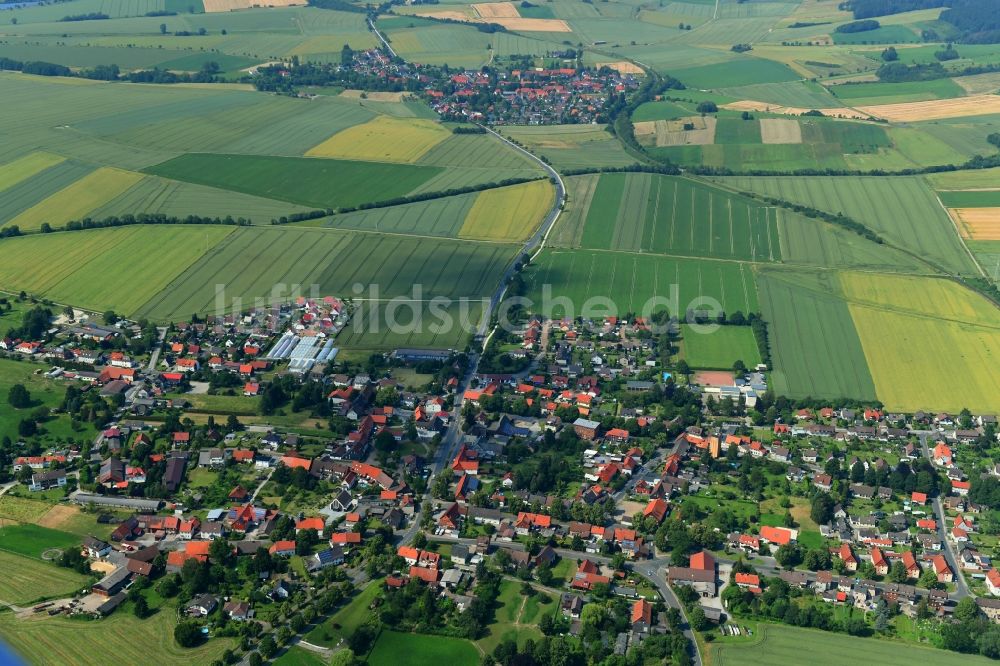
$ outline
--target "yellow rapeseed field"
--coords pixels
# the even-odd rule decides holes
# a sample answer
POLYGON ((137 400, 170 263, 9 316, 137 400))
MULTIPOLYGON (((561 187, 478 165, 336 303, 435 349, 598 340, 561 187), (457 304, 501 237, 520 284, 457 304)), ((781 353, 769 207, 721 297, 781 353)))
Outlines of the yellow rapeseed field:
POLYGON ((503 241, 523 240, 529 236, 541 222, 553 204, 554 188, 548 180, 539 180, 522 184, 483 191, 478 195, 459 232, 459 237, 503 241))
POLYGON ((306 156, 345 159, 407 163, 415 162, 437 144, 451 136, 451 132, 436 122, 424 119, 413 119, 378 116, 368 122, 342 130, 306 152, 306 156))
POLYGON ((928 277, 843 273, 840 281, 874 381, 877 396, 890 410, 911 411, 926 409, 957 411, 967 407, 974 412, 995 412, 1000 410, 1000 375, 995 370, 1000 362, 1000 312, 982 296, 949 280, 928 277))

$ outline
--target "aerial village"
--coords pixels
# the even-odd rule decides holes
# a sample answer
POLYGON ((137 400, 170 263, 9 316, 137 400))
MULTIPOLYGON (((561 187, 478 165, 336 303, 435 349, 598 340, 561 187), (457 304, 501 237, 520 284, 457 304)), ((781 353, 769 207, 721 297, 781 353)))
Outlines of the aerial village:
MULTIPOLYGON (((763 367, 701 372, 671 362, 671 335, 653 336, 642 318, 608 318, 601 321, 526 319, 517 330, 494 339, 473 365, 466 352, 412 349, 348 361, 339 356, 335 338, 349 320, 349 307, 337 298, 301 299, 272 310, 187 322, 159 329, 138 322, 58 320, 35 339, 4 339, 3 350, 67 393, 59 412, 44 416, 0 452, 13 493, 72 505, 93 521, 95 532, 52 558, 93 578, 75 597, 42 602, 25 612, 106 616, 124 604, 146 608, 145 589, 179 599, 183 625, 212 636, 241 635, 249 646, 271 637, 278 647, 371 584, 395 604, 430 589, 441 622, 473 638, 491 622, 479 606, 505 580, 539 588, 559 604, 543 623, 542 633, 583 637, 611 654, 633 649, 686 651, 693 632, 747 632, 744 620, 809 596, 793 623, 867 636, 876 617, 947 618, 968 598, 988 617, 1000 623, 1000 573, 993 565, 997 526, 984 518, 1000 496, 1000 462, 983 454, 996 446, 996 417, 983 414, 891 414, 876 406, 799 405, 770 396, 763 367), (39 436, 55 417, 94 423, 94 437, 59 446, 39 436), (277 620, 319 594, 327 600, 299 622, 284 626, 277 620), (290 414, 305 415, 324 436, 310 434, 290 414), (619 610, 588 621, 587 605, 619 610), (848 619, 838 608, 865 611, 848 619)), ((406 617, 391 614, 383 621, 410 628, 406 617)))

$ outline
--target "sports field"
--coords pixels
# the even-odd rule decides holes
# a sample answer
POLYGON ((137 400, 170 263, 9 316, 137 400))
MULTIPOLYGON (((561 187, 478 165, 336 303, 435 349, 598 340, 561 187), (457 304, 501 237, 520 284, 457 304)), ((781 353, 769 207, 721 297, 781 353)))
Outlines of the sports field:
POLYGON ((467 238, 500 241, 515 241, 525 239, 537 228, 551 208, 555 197, 555 189, 548 180, 540 180, 507 187, 487 190, 479 193, 470 209, 458 234, 462 238, 467 238))
POLYGON ((631 312, 645 316, 665 309, 682 317, 690 308, 700 309, 710 305, 702 299, 713 299, 728 313, 758 311, 758 299, 750 264, 721 261, 701 261, 644 254, 588 250, 545 250, 535 261, 526 276, 529 287, 529 297, 548 314, 557 316, 569 307, 579 316, 588 299, 602 297, 604 305, 590 300, 592 307, 602 308, 610 305, 619 316, 631 312), (547 293, 553 298, 565 297, 568 301, 552 302, 545 298, 547 293))
POLYGON ((814 397, 834 399, 844 397, 874 401, 876 393, 863 348, 847 305, 839 296, 839 285, 836 275, 811 271, 761 270, 757 276, 761 313, 768 324, 769 340, 772 357, 772 385, 777 394, 795 398, 814 397))
POLYGON ((710 333, 699 333, 689 326, 682 326, 683 350, 683 358, 692 368, 707 369, 731 369, 737 360, 742 360, 747 367, 752 368, 760 362, 760 354, 753 334, 749 326, 722 326, 710 333))
POLYGON ((407 194, 443 170, 438 167, 323 159, 249 155, 229 155, 189 153, 149 168, 147 172, 165 177, 319 208, 353 206, 368 202, 389 200, 407 194))
POLYGON ((133 313, 201 256, 233 231, 236 227, 203 225, 195 226, 136 226, 32 236, 7 240, 0 245, 0 289, 43 294, 52 300, 99 311, 110 309, 127 314, 133 313))
POLYGON ((5 573, 0 579, 0 600, 20 605, 25 605, 43 598, 52 598, 64 595, 69 595, 80 590, 89 579, 70 569, 59 567, 54 564, 24 557, 6 552, 0 551, 0 567, 5 573))
POLYGON ((809 662, 818 666, 837 666, 846 662, 883 664, 887 666, 910 666, 915 663, 925 663, 946 666, 985 665, 993 662, 985 657, 963 654, 892 641, 855 637, 837 633, 779 625, 759 624, 756 636, 751 639, 723 639, 711 645, 712 663, 716 666, 770 666, 801 661, 804 647, 808 646, 809 662))
POLYGON ((976 270, 955 231, 954 225, 932 191, 923 179, 910 177, 845 177, 741 177, 720 179, 723 183, 740 190, 748 190, 817 208, 834 214, 843 213, 866 225, 894 244, 950 272, 974 275, 976 270))
POLYGON ((145 663, 154 655, 157 664, 185 666, 194 663, 210 663, 219 658, 226 649, 234 647, 236 640, 231 638, 214 638, 205 644, 195 648, 182 648, 174 641, 175 609, 167 607, 144 620, 137 619, 130 612, 118 612, 109 617, 82 625, 80 621, 62 617, 50 617, 43 613, 24 620, 18 619, 11 613, 0 613, 0 636, 14 650, 24 655, 30 655, 32 663, 45 665, 60 666, 71 663, 83 666, 101 666, 107 663, 108 655, 113 653, 121 663, 145 663))
POLYGON ((948 280, 910 276, 892 276, 873 274, 842 273, 841 284, 871 372, 879 399, 890 409, 912 412, 921 409, 945 409, 955 411, 967 408, 977 412, 992 412, 1000 409, 1000 377, 994 370, 1000 360, 1000 312, 983 297, 948 280))
POLYGON ((354 160, 414 163, 436 145, 451 136, 451 132, 436 122, 424 119, 398 118, 387 116, 378 116, 368 122, 342 130, 306 152, 306 156, 354 160))
POLYGON ((601 174, 587 214, 580 245, 585 248, 651 252, 664 254, 711 257, 757 261, 772 261, 780 259, 775 210, 704 183, 687 179, 649 174, 613 174, 601 174))
POLYGON ((102 167, 49 197, 12 219, 8 224, 17 226, 23 231, 38 230, 45 222, 56 228, 72 220, 80 220, 92 211, 136 184, 144 177, 140 174, 109 167, 102 167))

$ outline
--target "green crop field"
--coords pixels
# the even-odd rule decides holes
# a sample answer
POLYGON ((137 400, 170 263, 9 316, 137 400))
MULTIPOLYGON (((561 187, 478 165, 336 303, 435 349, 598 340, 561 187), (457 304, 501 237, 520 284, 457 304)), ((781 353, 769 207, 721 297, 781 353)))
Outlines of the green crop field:
POLYGON ((809 652, 809 661, 817 666, 836 666, 845 662, 878 663, 887 666, 909 666, 914 663, 930 663, 942 666, 986 665, 992 663, 988 658, 971 655, 967 655, 893 641, 854 637, 836 633, 780 625, 760 624, 753 639, 724 638, 711 645, 712 663, 718 666, 771 666, 777 663, 794 663, 800 659, 805 646, 809 652))
POLYGON ((53 563, 40 561, 5 552, 0 551, 0 564, 5 574, 0 580, 0 600, 20 605, 26 605, 39 599, 70 595, 79 590, 88 582, 88 578, 70 569, 58 567, 53 563))
POLYGON ((142 179, 142 174, 106 167, 102 167, 75 182, 13 218, 9 223, 13 226, 17 226, 23 231, 38 230, 45 222, 57 228, 72 220, 80 220, 85 217, 92 211, 128 190, 142 179))
POLYGON ((407 301, 401 301, 396 305, 377 303, 366 303, 357 309, 349 324, 337 339, 338 346, 347 350, 358 350, 368 352, 389 350, 399 348, 430 348, 463 350, 481 323, 483 308, 489 300, 488 295, 478 299, 452 304, 440 305, 407 301))
POLYGON ((456 666, 473 666, 479 663, 479 653, 470 641, 461 639, 439 636, 401 633, 383 629, 366 661, 371 664, 406 663, 415 666, 438 666, 443 663, 452 664, 456 666))
POLYGON ((0 191, 4 191, 21 182, 43 171, 64 161, 63 157, 49 153, 41 152, 35 152, 6 164, 0 165, 0 191))
POLYGON ((31 236, 9 240, 0 245, 0 288, 42 294, 60 303, 67 303, 98 311, 112 309, 130 315, 221 240, 235 230, 233 226, 138 226, 31 236), (143 257, 143 261, 120 261, 121 257, 143 257))
MULTIPOLYGON (((708 304, 699 299, 715 299, 728 314, 738 311, 745 313, 758 310, 757 293, 750 265, 736 262, 679 259, 646 254, 584 250, 546 250, 533 263, 526 277, 529 287, 528 297, 547 315, 557 316, 566 309, 566 301, 552 302, 544 298, 548 293, 552 299, 566 297, 578 317, 586 302, 593 297, 608 299, 618 315, 633 312, 646 316, 664 309, 682 316, 689 308, 700 309, 708 304)), ((588 307, 600 308, 605 306, 592 301, 588 307)))
POLYGON ((1000 408, 1000 377, 994 372, 1000 352, 1000 312, 982 296, 951 281, 935 278, 852 273, 843 273, 841 284, 873 376, 878 397, 890 409, 907 411, 934 408, 958 411, 965 408, 978 412, 992 412, 1000 408))
POLYGON ((540 224, 552 208, 555 197, 555 189, 548 180, 540 180, 507 187, 486 190, 478 194, 459 232, 459 237, 499 241, 513 241, 526 239, 540 224))
POLYGON ((480 194, 471 193, 409 204, 358 211, 310 221, 301 224, 305 226, 321 226, 342 229, 395 233, 406 233, 431 236, 456 237, 476 199, 480 194))
POLYGON ((949 208, 1000 207, 1000 189, 995 190, 983 191, 939 191, 938 195, 944 205, 949 208))
POLYGON ((690 367, 701 369, 731 369, 737 360, 742 360, 747 367, 752 368, 760 362, 759 351, 750 326, 722 326, 711 332, 705 333, 697 331, 689 326, 682 326, 683 356, 690 367))
POLYGON ((244 310, 259 300, 263 302, 284 301, 293 296, 296 286, 307 295, 313 287, 323 295, 385 299, 404 296, 429 299, 435 297, 478 297, 491 293, 501 272, 515 252, 510 245, 363 233, 325 229, 253 227, 238 229, 203 255, 139 308, 137 313, 158 320, 189 316, 193 312, 214 312, 241 304, 244 310), (224 295, 221 306, 217 300, 217 284, 224 295), (355 291, 355 284, 363 287, 363 294, 355 291), (415 285, 423 291, 413 297, 415 285))
POLYGON ((670 70, 670 74, 690 87, 701 89, 718 89, 751 84, 792 81, 799 79, 798 75, 785 65, 774 61, 750 57, 746 57, 715 64, 670 70))
POLYGON ((856 83, 833 86, 829 88, 831 93, 849 106, 874 105, 944 99, 965 96, 965 91, 950 79, 937 79, 929 81, 894 83, 856 83))
POLYGON ((976 270, 962 244, 949 217, 938 202, 934 193, 922 178, 894 177, 852 177, 745 177, 720 179, 726 184, 740 190, 748 190, 815 207, 828 212, 846 214, 884 236, 886 240, 950 272, 973 274, 976 270))
POLYGON ((862 346, 846 303, 840 296, 836 277, 824 273, 775 270, 761 270, 757 276, 761 312, 768 325, 772 362, 771 384, 778 394, 799 398, 810 396, 824 398, 852 397, 858 399, 872 400, 876 398, 875 389, 862 346))
POLYGON ((593 194, 580 244, 585 248, 651 252, 687 256, 699 256, 758 261, 780 260, 775 210, 699 181, 648 174, 614 174, 603 174, 593 194))
POLYGON ((1000 166, 991 169, 958 171, 929 174, 925 177, 935 189, 942 190, 985 189, 995 189, 1000 187, 1000 166))
POLYGON ((853 268, 886 271, 920 272, 924 267, 917 258, 883 244, 877 244, 845 229, 783 209, 778 209, 778 225, 782 262, 834 268, 853 268))
POLYGON ((405 195, 439 173, 442 169, 433 167, 324 159, 238 155, 186 154, 150 168, 147 172, 169 178, 311 206, 334 208, 359 205, 366 202, 386 200, 405 195))
POLYGON ((34 664, 58 666, 70 663, 86 666, 99 666, 106 663, 108 654, 113 653, 124 663, 141 663, 149 660, 153 654, 157 664, 182 666, 194 663, 209 663, 219 658, 226 649, 234 647, 236 640, 231 638, 215 638, 196 648, 182 648, 174 641, 173 630, 177 622, 175 608, 166 608, 141 621, 128 612, 120 612, 98 621, 82 623, 78 620, 61 616, 51 617, 44 614, 21 620, 12 613, 0 613, 0 636, 16 652, 30 657, 34 664))

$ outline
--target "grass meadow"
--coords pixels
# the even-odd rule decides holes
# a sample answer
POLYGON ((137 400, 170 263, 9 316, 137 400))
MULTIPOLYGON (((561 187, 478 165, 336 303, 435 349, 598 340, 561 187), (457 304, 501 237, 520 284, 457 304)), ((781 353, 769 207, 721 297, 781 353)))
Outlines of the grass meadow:
POLYGON ((80 536, 32 524, 25 523, 17 524, 1 520, 2 524, 0 528, 0 550, 40 560, 42 553, 49 549, 65 549, 79 546, 80 536))
POLYGON ((472 643, 466 640, 451 637, 401 633, 383 629, 367 659, 370 664, 404 663, 414 666, 439 666, 443 663, 459 666, 473 666, 480 662, 480 654, 472 643))
POLYGON ((23 620, 17 618, 11 613, 0 613, 0 636, 15 651, 23 655, 30 655, 32 663, 56 666, 71 663, 83 666, 100 666, 107 663, 107 654, 115 654, 117 659, 125 663, 144 663, 154 654, 157 664, 182 666, 193 663, 209 663, 221 657, 222 653, 236 644, 235 638, 217 638, 195 648, 182 648, 174 641, 173 632, 176 621, 174 607, 161 609, 149 618, 140 620, 127 612, 118 612, 104 619, 87 622, 58 616, 50 617, 44 614, 23 620))
POLYGON ((776 663, 795 663, 801 660, 803 647, 807 645, 809 649, 809 662, 818 666, 835 666, 845 661, 856 661, 860 663, 878 663, 887 666, 908 666, 914 663, 931 663, 943 666, 959 666, 993 663, 987 658, 890 641, 853 637, 841 634, 781 625, 759 624, 755 636, 751 638, 721 637, 710 646, 712 662, 715 666, 770 666, 776 663))
POLYGON ((90 580, 85 576, 77 573, 71 569, 61 568, 50 562, 44 562, 0 551, 0 565, 5 573, 0 579, 0 600, 19 605, 26 605, 41 599, 48 599, 71 594, 81 589, 90 580))
MULTIPOLYGON (((8 359, 0 359, 0 396, 4 397, 0 402, 0 438, 8 437, 13 441, 19 440, 18 429, 19 422, 38 406, 59 407, 65 394, 65 385, 61 382, 49 379, 42 374, 49 366, 8 359), (30 408, 16 409, 5 399, 11 387, 18 383, 24 385, 30 393, 33 403, 30 408)), ((83 425, 79 431, 74 431, 67 418, 62 417, 40 424, 44 433, 41 437, 44 442, 66 437, 81 438, 90 436, 94 430, 90 424, 83 425)), ((18 509, 13 508, 13 504, 24 502, 12 497, 0 498, 0 517, 14 518, 18 520, 26 519, 10 512, 18 509)), ((20 325, 20 316, 15 320, 4 317, 0 322, 5 326, 20 325)), ((32 504, 36 508, 42 508, 32 504)))

